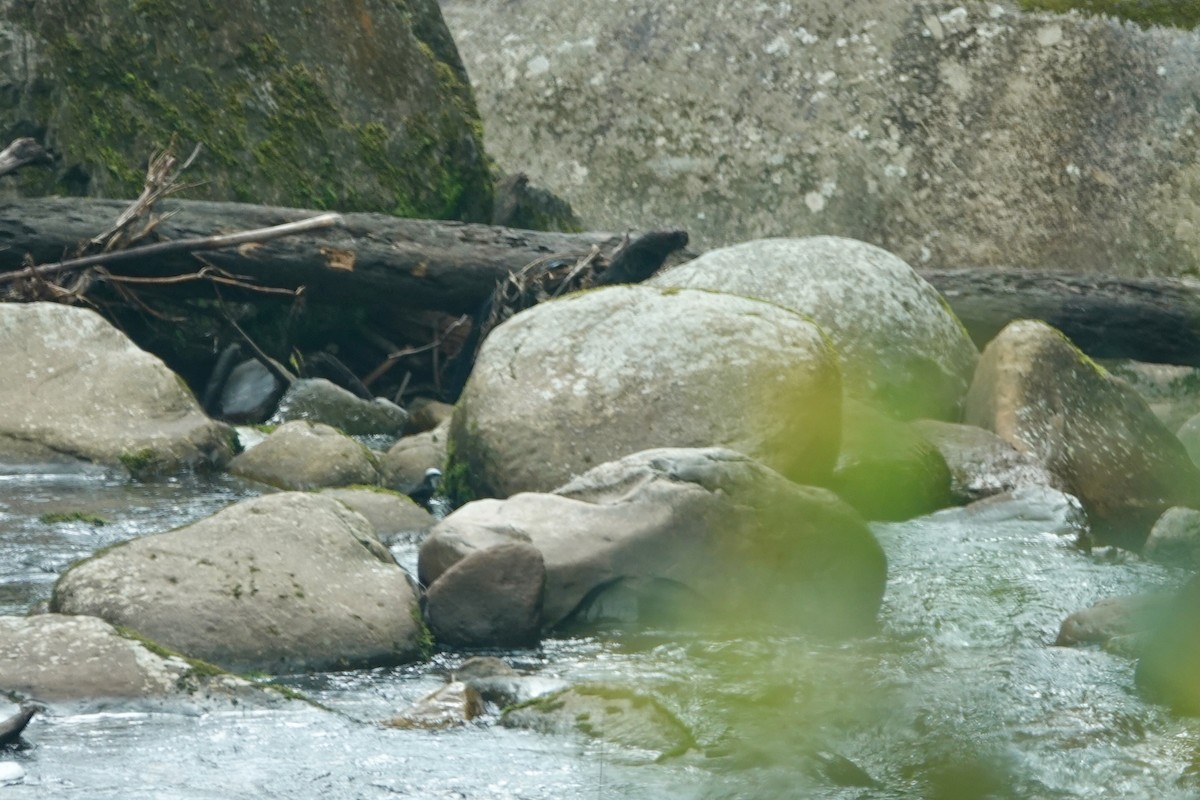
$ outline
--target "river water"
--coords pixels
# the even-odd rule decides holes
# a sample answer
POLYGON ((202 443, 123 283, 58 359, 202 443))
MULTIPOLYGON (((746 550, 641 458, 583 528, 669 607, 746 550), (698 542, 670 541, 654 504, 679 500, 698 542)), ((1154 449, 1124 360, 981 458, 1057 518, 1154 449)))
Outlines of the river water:
MULTIPOLYGON (((1063 617, 1102 598, 1182 583, 1182 574, 1120 552, 1078 550, 1060 502, 1034 498, 997 505, 982 513, 954 510, 903 523, 873 526, 889 558, 889 579, 878 636, 837 644, 786 636, 744 638, 662 631, 547 639, 540 648, 499 654, 521 669, 573 681, 608 681, 652 694, 690 726, 702 747, 680 758, 656 764, 651 755, 595 740, 506 729, 489 720, 444 733, 389 729, 375 724, 437 687, 463 654, 441 653, 431 663, 401 668, 285 677, 279 680, 332 709, 326 712, 298 703, 274 711, 223 707, 87 706, 53 708, 27 730, 28 749, 0 754, 25 768, 25 782, 0 789, 3 797, 132 798, 555 798, 1178 798, 1200 796, 1200 725, 1145 702, 1133 691, 1133 661, 1095 649, 1051 647, 1063 617), (847 759, 870 777, 853 780, 829 765, 847 759)), ((256 492, 235 482, 130 483, 97 473, 0 474, 0 609, 18 615, 48 598, 56 575, 71 562, 115 541, 177 527, 256 492), (42 521, 45 513, 76 511, 97 514, 108 524, 42 521)), ((411 545, 400 545, 397 557, 412 562, 411 545)))

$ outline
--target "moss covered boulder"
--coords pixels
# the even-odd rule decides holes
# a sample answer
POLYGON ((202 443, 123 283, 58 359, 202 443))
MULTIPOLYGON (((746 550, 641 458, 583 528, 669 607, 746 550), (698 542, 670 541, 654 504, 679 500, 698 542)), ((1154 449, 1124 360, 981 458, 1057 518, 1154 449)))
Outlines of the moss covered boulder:
POLYGON ((993 431, 1021 452, 1034 456, 1082 502, 1098 540, 1140 549, 1155 521, 1171 506, 1200 507, 1200 473, 1177 438, 1155 417, 1142 397, 1124 381, 1113 377, 1085 356, 1059 331, 1040 321, 1023 320, 1011 323, 985 348, 968 395, 965 422, 993 431))
POLYGON ((391 212, 407 216, 484 219, 491 211, 491 181, 482 149, 480 124, 466 76, 435 0, 361 0, 348 4, 323 0, 212 3, 208 0, 41 0, 0 2, 1 70, 7 79, 0 110, 2 128, 40 138, 57 157, 53 168, 22 171, 19 186, 25 194, 80 194, 121 197, 138 195, 147 157, 177 134, 185 147, 199 141, 207 151, 189 174, 202 184, 192 191, 208 198, 316 208, 391 212))

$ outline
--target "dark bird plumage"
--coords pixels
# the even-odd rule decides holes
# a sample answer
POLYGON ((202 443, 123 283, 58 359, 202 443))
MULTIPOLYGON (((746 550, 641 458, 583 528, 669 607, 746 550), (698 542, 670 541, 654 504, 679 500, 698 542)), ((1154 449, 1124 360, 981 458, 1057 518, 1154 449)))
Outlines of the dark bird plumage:
POLYGON ((425 473, 423 480, 417 484, 401 488, 401 491, 410 497, 419 505, 429 510, 430 502, 436 493, 443 473, 437 468, 428 468, 425 473))
POLYGON ((20 709, 17 713, 0 723, 0 747, 14 745, 19 741, 20 737, 32 718, 40 709, 36 704, 26 702, 21 705, 20 709))

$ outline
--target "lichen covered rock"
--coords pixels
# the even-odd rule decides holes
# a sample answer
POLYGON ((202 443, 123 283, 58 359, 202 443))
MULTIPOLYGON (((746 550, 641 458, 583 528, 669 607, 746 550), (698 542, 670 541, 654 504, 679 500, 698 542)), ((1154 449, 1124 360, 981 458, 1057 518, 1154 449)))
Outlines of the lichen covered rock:
POLYGON ((130 629, 188 655, 237 671, 287 672, 404 663, 423 657, 423 632, 412 582, 377 539, 366 521, 333 498, 301 493, 279 493, 236 503, 213 516, 177 530, 128 541, 71 567, 55 584, 51 609, 66 614, 90 614, 130 629))
POLYGON ((769 301, 812 318, 829 336, 838 354, 847 396, 871 404, 901 418, 923 417, 957 420, 979 354, 967 333, 936 290, 899 258, 871 244, 839 237, 818 236, 799 239, 756 240, 716 250, 658 274, 649 282, 654 285, 719 291, 769 301))
MULTIPOLYGON (((1106 17, 1019 12, 1011 4, 804 0, 752 4, 738 0, 630 5, 603 0, 458 0, 445 4, 446 17, 474 82, 491 153, 505 170, 525 170, 533 181, 563 194, 590 229, 633 229, 648 221, 687 229, 700 250, 763 237, 835 234, 873 242, 918 267, 1011 266, 1091 271, 1101 265, 1128 275, 1194 273, 1200 265, 1200 203, 1196 200, 1198 111, 1188 101, 1200 76, 1192 32, 1137 26, 1106 17)), ((1073 5, 1193 14, 1195 3, 1132 0, 1068 0, 1073 5)))
POLYGON ((1037 457, 1081 501, 1099 538, 1132 547, 1142 546, 1154 521, 1171 505, 1193 506, 1200 502, 1200 473, 1179 441, 1153 414, 1142 397, 1124 381, 1113 378, 1075 347, 1065 336, 1045 323, 1025 320, 1009 324, 985 349, 968 396, 965 422, 993 431, 1019 450, 1037 457))
POLYGON ((585 292, 535 306, 497 327, 485 341, 454 415, 450 430, 450 479, 463 479, 474 496, 507 496, 524 491, 548 491, 597 465, 649 448, 727 446, 750 455, 798 482, 820 484, 827 478, 836 457, 840 432, 841 381, 835 354, 820 329, 804 317, 768 302, 705 291, 623 286, 585 292))

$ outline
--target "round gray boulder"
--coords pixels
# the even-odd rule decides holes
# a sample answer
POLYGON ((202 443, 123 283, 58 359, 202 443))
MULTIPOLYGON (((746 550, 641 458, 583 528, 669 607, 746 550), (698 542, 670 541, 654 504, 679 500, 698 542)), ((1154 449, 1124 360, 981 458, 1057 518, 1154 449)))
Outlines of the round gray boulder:
POLYGON ((827 479, 837 454, 840 431, 841 382, 834 352, 815 323, 771 303, 714 292, 622 286, 580 293, 531 308, 501 325, 486 339, 452 420, 449 445, 452 455, 448 474, 462 476, 474 496, 507 496, 524 491, 548 491, 592 467, 646 448, 726 446, 743 451, 798 482, 819 483, 827 479))
POLYGON ((230 428, 209 419, 183 381, 154 356, 139 349, 129 339, 92 310, 51 303, 13 304, 0 304, 0 390, 0 460, 38 461, 59 459, 64 455, 111 466, 122 466, 138 476, 207 466, 220 467, 232 457, 230 428))
POLYGON ((713 290, 766 300, 810 317, 827 333, 837 349, 847 396, 876 406, 902 418, 922 417, 957 420, 979 354, 967 333, 936 290, 901 259, 878 247, 856 240, 830 236, 817 236, 799 239, 771 239, 752 241, 713 251, 665 271, 650 280, 652 285, 713 290))
POLYGON ((356 485, 376 485, 380 480, 374 457, 367 448, 328 425, 303 421, 295 421, 281 425, 259 444, 237 456, 229 465, 229 473, 286 490, 307 490, 317 488, 356 485))
POLYGON ((204 520, 171 532, 143 537, 118 545, 72 567, 57 581, 51 603, 53 611, 72 614, 90 614, 131 629, 182 652, 235 671, 287 672, 404 663, 422 657, 418 602, 409 578, 380 544, 366 521, 333 498, 301 493, 279 493, 237 503, 204 520))

